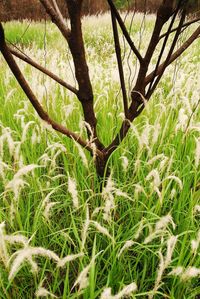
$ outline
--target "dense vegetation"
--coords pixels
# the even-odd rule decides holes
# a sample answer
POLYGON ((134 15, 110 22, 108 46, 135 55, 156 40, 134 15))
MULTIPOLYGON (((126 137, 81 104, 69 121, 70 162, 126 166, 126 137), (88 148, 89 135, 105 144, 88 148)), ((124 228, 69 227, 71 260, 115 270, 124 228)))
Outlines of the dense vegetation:
MULTIPOLYGON (((127 295, 131 298, 156 298, 191 299, 198 298, 200 291, 199 277, 200 271, 200 257, 199 253, 200 237, 200 195, 199 191, 200 175, 200 112, 197 106, 199 99, 199 64, 200 44, 198 40, 175 65, 169 68, 163 80, 145 111, 133 124, 128 137, 113 155, 110 162, 112 172, 102 191, 89 157, 76 143, 52 131, 40 121, 16 83, 5 63, 0 59, 0 148, 0 298, 31 298, 43 296, 66 298, 108 298, 117 299, 127 295)), ((86 45, 92 79, 95 89, 95 108, 101 128, 113 128, 112 135, 115 135, 122 111, 116 61, 113 47, 109 15, 98 17, 89 17, 84 19, 86 45)), ((44 64, 64 78, 67 73, 68 81, 74 82, 74 77, 70 65, 71 59, 67 51, 59 51, 63 42, 58 32, 49 24, 47 32, 45 24, 33 23, 23 35, 28 23, 11 22, 6 25, 6 38, 24 49, 27 54, 44 64), (64 62, 68 56, 68 64, 64 62)), ((71 128, 86 134, 79 102, 61 87, 20 61, 21 67, 38 97, 55 119, 66 124, 71 128)), ((137 27, 131 30, 142 50, 149 37, 149 32, 152 28, 154 17, 150 16, 145 19, 139 13, 136 17, 137 27)), ((124 64, 130 88, 134 81, 134 71, 138 67, 125 51, 124 64)), ((106 145, 113 138, 107 131, 101 129, 101 137, 106 145)))

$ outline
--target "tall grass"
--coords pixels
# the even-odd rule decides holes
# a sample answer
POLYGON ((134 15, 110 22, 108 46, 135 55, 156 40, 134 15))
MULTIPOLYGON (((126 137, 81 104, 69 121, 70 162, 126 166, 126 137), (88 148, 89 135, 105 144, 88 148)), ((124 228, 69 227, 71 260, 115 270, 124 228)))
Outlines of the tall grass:
MULTIPOLYGON (((111 174, 102 191, 92 161, 87 152, 81 149, 72 141, 50 130, 38 118, 2 59, 0 61, 0 211, 0 298, 33 298, 42 297, 55 298, 120 298, 158 298, 191 299, 198 298, 200 294, 199 276, 200 272, 199 238, 200 230, 200 184, 200 110, 195 108, 199 100, 199 41, 175 64, 169 68, 163 80, 143 114, 133 123, 129 135, 110 159, 111 174)), ((86 48, 95 97, 95 108, 98 120, 98 129, 103 143, 108 144, 116 133, 122 117, 121 99, 109 19, 107 15, 96 18, 92 17, 84 19, 86 48)), ((33 23, 23 37, 20 23, 13 22, 6 24, 6 38, 23 47, 27 54, 46 65, 70 83, 74 84, 74 77, 71 71, 72 62, 66 46, 52 25, 47 24, 47 33, 43 24, 33 23), (47 45, 44 50, 44 39, 47 45)), ((19 62, 21 68, 39 99, 55 119, 74 130, 86 134, 80 104, 72 95, 52 81, 23 63, 19 62)), ((139 34, 141 15, 137 15, 133 35, 144 51, 154 20, 152 16, 147 18, 142 41, 139 34)), ((135 77, 129 75, 130 68, 133 75, 136 66, 134 58, 125 56, 124 61, 128 85, 132 86, 135 77)))

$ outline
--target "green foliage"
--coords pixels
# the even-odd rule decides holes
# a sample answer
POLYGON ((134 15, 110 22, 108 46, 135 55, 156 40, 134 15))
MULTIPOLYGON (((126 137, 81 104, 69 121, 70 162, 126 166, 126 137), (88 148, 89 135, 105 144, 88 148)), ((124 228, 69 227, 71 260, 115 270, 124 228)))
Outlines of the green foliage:
POLYGON ((129 1, 127 0, 115 0, 116 7, 120 9, 122 8, 126 8, 128 5, 129 1))

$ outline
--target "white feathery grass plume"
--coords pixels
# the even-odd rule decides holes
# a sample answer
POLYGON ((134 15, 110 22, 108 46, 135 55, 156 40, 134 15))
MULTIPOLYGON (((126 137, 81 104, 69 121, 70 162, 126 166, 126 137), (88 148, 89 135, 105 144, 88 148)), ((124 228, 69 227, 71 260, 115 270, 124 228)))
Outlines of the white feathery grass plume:
POLYGON ((200 205, 195 205, 194 209, 193 210, 194 214, 197 215, 195 214, 200 214, 200 205))
POLYGON ((167 176, 166 179, 165 177, 163 181, 168 180, 174 180, 178 185, 181 191, 183 188, 183 184, 180 178, 174 175, 169 175, 171 176, 167 176))
POLYGON ((157 169, 154 169, 147 175, 146 180, 149 180, 147 181, 151 180, 152 177, 153 179, 153 186, 155 187, 159 187, 161 183, 161 181, 159 173, 157 169))
POLYGON ((196 139, 198 138, 195 138, 196 143, 195 158, 195 165, 197 169, 200 163, 200 138, 196 139))
POLYGON ((122 197, 131 199, 126 192, 121 191, 120 189, 116 189, 115 192, 116 195, 122 197))
POLYGON ((39 130, 39 128, 37 125, 36 128, 33 129, 31 133, 31 143, 33 144, 37 144, 41 142, 41 134, 39 130))
POLYGON ((75 179, 71 178, 68 173, 68 190, 71 195, 74 208, 78 209, 79 207, 79 203, 78 194, 77 187, 75 179))
POLYGON ((133 134, 137 139, 139 144, 140 142, 140 136, 138 131, 136 127, 133 123, 130 123, 130 127, 132 132, 133 132, 133 134))
POLYGON ((26 136, 30 126, 35 124, 35 122, 34 121, 30 121, 27 123, 26 124, 23 129, 21 140, 22 144, 23 143, 26 141, 26 136))
POLYGON ((104 211, 104 215, 103 216, 104 220, 108 221, 108 223, 111 219, 111 215, 112 211, 115 207, 114 196, 113 194, 116 190, 114 182, 112 179, 112 172, 111 175, 108 177, 106 185, 103 189, 102 192, 102 196, 105 201, 104 211))
POLYGON ((149 124, 148 122, 146 125, 146 126, 143 131, 140 137, 139 145, 141 149, 144 145, 146 147, 148 151, 151 151, 149 144, 150 133, 151 133, 152 128, 149 124))
POLYGON ((50 220, 50 216, 51 210, 54 206, 60 203, 61 202, 51 202, 47 203, 43 212, 43 214, 44 218, 48 221, 50 220))
POLYGON ((12 132, 10 128, 8 127, 2 129, 2 134, 0 138, 0 142, 1 146, 0 144, 1 151, 2 153, 2 150, 4 142, 5 140, 7 143, 10 155, 11 156, 13 155, 15 147, 15 143, 12 137, 12 132))
POLYGON ((49 192, 43 200, 42 203, 42 207, 45 207, 47 203, 51 202, 50 201, 50 198, 52 194, 56 192, 56 191, 54 188, 53 190, 49 192))
POLYGON ((137 287, 136 282, 135 284, 134 282, 124 287, 118 294, 114 295, 112 295, 111 290, 111 288, 108 288, 104 289, 104 290, 101 295, 100 299, 121 299, 126 297, 130 297, 135 291, 136 293, 137 287))
POLYGON ((135 189, 134 194, 134 195, 137 199, 139 195, 139 193, 143 193, 146 197, 147 195, 143 187, 139 184, 134 184, 135 189))
POLYGON ((87 204, 86 207, 86 218, 82 229, 81 236, 82 241, 81 246, 81 252, 84 249, 86 240, 87 238, 88 231, 90 223, 89 214, 89 208, 87 204))
POLYGON ((129 240, 127 241, 126 241, 122 248, 121 247, 120 251, 118 255, 118 258, 121 256, 124 251, 128 249, 134 245, 134 241, 130 240, 129 240))
POLYGON ((50 168, 55 169, 57 165, 56 160, 58 156, 62 153, 62 150, 58 150, 53 156, 51 162, 50 168))
MULTIPOLYGON (((30 263, 32 267, 32 260, 33 256, 41 256, 46 257, 53 260, 58 263, 60 260, 60 259, 54 252, 49 250, 42 247, 26 247, 17 251, 11 256, 10 260, 14 258, 14 260, 11 266, 10 272, 9 275, 9 280, 12 280, 19 270, 22 264, 26 261, 30 263)), ((36 267, 33 268, 31 269, 34 271, 36 267)))
POLYGON ((74 143, 78 151, 80 157, 82 161, 84 166, 88 169, 88 161, 85 153, 82 147, 74 140, 74 143))
POLYGON ((70 262, 76 259, 84 256, 84 253, 77 253, 79 254, 75 254, 69 255, 63 258, 58 262, 57 266, 62 268, 63 267, 64 267, 67 262, 70 262))
POLYGON ((89 144, 91 145, 90 146, 92 150, 92 156, 94 163, 96 161, 97 153, 97 147, 95 143, 93 142, 89 144))
POLYGON ((5 186, 5 190, 8 191, 13 191, 14 195, 14 200, 17 200, 18 196, 19 198, 20 189, 24 187, 25 185, 29 186, 29 184, 23 180, 19 178, 16 178, 12 180, 5 186))
POLYGON ((191 267, 185 268, 184 268, 180 266, 179 266, 175 268, 167 275, 178 276, 179 276, 182 281, 186 281, 196 277, 200 276, 200 269, 195 267, 189 266, 191 267))
POLYGON ((144 226, 144 221, 143 218, 140 222, 139 226, 135 234, 134 235, 134 239, 137 240, 138 240, 143 230, 144 226))
POLYGON ((158 141, 159 133, 160 135, 161 126, 158 122, 154 127, 154 132, 153 133, 151 146, 152 146, 158 141))
POLYGON ((72 113, 74 111, 75 107, 74 103, 72 103, 68 104, 68 105, 64 107, 64 113, 65 119, 69 119, 68 118, 72 113))
POLYGON ((175 188, 172 188, 171 193, 170 195, 172 199, 175 198, 177 192, 175 188))
POLYGON ((108 229, 99 224, 98 222, 91 220, 90 223, 93 224, 96 229, 101 233, 111 239, 113 243, 115 242, 114 238, 110 235, 108 229))
POLYGON ((90 135, 90 139, 89 142, 93 142, 94 137, 94 133, 92 128, 90 124, 88 122, 84 121, 83 122, 83 123, 85 127, 87 130, 88 132, 89 130, 91 137, 90 135))
POLYGON ((160 250, 159 252, 160 262, 154 287, 150 295, 149 294, 149 299, 152 299, 159 288, 161 283, 164 272, 169 265, 170 265, 172 258, 172 257, 178 237, 176 236, 171 236, 167 241, 167 252, 165 258, 160 250))
POLYGON ((188 117, 185 113, 185 111, 182 107, 179 111, 178 120, 178 122, 176 126, 175 131, 176 133, 179 129, 180 130, 184 131, 186 128, 188 121, 188 117))
POLYGON ((4 240, 5 238, 5 241, 11 244, 15 244, 16 243, 21 244, 25 247, 28 246, 29 242, 29 240, 24 236, 20 234, 15 234, 17 235, 5 235, 4 240))
POLYGON ((5 222, 1 222, 3 223, 0 223, 0 259, 3 263, 6 268, 8 267, 9 261, 9 256, 5 240, 5 222))
POLYGON ((198 276, 200 276, 200 269, 195 267, 188 267, 188 269, 187 267, 183 273, 182 272, 181 279, 184 281, 194 278, 198 276))
POLYGON ((167 157, 165 157, 160 163, 159 167, 160 171, 163 171, 166 167, 168 164, 169 158, 167 157))
POLYGON ((138 170, 140 169, 141 165, 141 161, 138 157, 135 162, 135 170, 139 171, 138 170))
POLYGON ((103 252, 101 251, 93 257, 92 258, 90 262, 79 274, 72 288, 72 290, 75 286, 79 285, 79 291, 88 287, 89 283, 89 272, 92 265, 95 261, 95 260, 99 254, 100 255, 103 252))
POLYGON ((73 286, 73 288, 77 285, 79 285, 79 291, 88 287, 89 283, 89 277, 88 277, 91 266, 91 263, 83 269, 78 276, 78 277, 75 282, 73 286))
POLYGON ((163 199, 162 194, 159 189, 158 187, 154 187, 154 190, 157 194, 161 205, 162 205, 163 199))
POLYGON ((178 276, 179 276, 183 273, 184 269, 182 266, 179 266, 175 268, 167 275, 178 276))
POLYGON ((29 164, 31 165, 27 165, 18 170, 18 172, 14 175, 14 179, 17 179, 23 176, 37 168, 39 168, 42 166, 34 164, 29 164))
POLYGON ((42 129, 44 129, 52 133, 54 133, 55 132, 53 128, 52 129, 52 125, 41 119, 40 120, 39 118, 42 129))
POLYGON ((54 156, 58 149, 65 153, 66 153, 66 149, 64 145, 58 142, 56 142, 54 143, 49 145, 45 151, 45 152, 49 152, 49 151, 51 152, 51 156, 54 156))
POLYGON ((16 147, 15 145, 14 155, 14 159, 15 163, 17 163, 19 168, 25 167, 24 166, 22 153, 21 155, 21 142, 15 142, 16 147))
POLYGON ((153 158, 149 160, 147 164, 150 165, 151 165, 156 162, 156 161, 164 158, 166 156, 163 154, 159 154, 153 157, 153 158))
POLYGON ((127 157, 123 155, 123 156, 120 157, 120 158, 122 161, 122 167, 125 173, 127 171, 129 163, 129 161, 127 157))
POLYGON ((196 240, 192 240, 191 242, 191 246, 192 252, 195 256, 196 255, 199 247, 200 245, 200 229, 197 234, 197 239, 196 240))
POLYGON ((176 226, 173 220, 171 215, 170 214, 166 214, 168 215, 162 217, 156 222, 154 230, 145 238, 144 243, 145 244, 147 244, 151 242, 151 241, 159 236, 162 236, 166 231, 167 226, 170 224, 171 224, 174 230, 176 226))
POLYGON ((171 224, 174 230, 176 228, 176 224, 175 224, 171 215, 169 214, 167 214, 167 215, 160 218, 161 219, 157 221, 155 227, 156 232, 157 230, 166 229, 166 227, 169 226, 167 225, 171 223, 171 224))
POLYGON ((0 161, 0 178, 1 176, 3 180, 5 180, 6 170, 11 170, 11 167, 5 163, 1 160, 0 161))
POLYGON ((38 299, 40 297, 44 297, 59 298, 53 294, 43 287, 39 287, 37 291, 36 290, 35 295, 38 299))
POLYGON ((104 207, 97 207, 97 209, 96 207, 92 213, 91 217, 92 219, 95 215, 99 214, 100 211, 104 210, 104 207))

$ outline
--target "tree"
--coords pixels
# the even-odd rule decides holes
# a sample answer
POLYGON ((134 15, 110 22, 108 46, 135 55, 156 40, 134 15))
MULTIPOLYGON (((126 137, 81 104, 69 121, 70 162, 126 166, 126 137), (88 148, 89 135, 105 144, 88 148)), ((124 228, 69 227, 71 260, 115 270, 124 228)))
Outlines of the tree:
POLYGON ((114 42, 120 80, 124 111, 124 118, 119 131, 109 146, 104 146, 98 136, 97 127, 97 120, 95 116, 93 90, 91 82, 86 57, 81 22, 81 16, 84 0, 65 0, 67 6, 70 22, 70 29, 65 21, 57 4, 56 0, 39 0, 52 20, 58 28, 66 40, 73 58, 76 78, 78 85, 78 90, 59 78, 54 74, 35 62, 24 54, 11 47, 6 43, 3 26, 0 23, 0 49, 8 65, 28 98, 40 117, 49 124, 52 128, 68 137, 73 139, 95 156, 96 169, 99 176, 105 175, 106 164, 110 156, 123 140, 126 136, 129 130, 131 123, 140 115, 156 89, 167 67, 181 55, 200 35, 200 25, 195 29, 191 35, 179 48, 175 50, 182 32, 192 24, 198 22, 200 18, 186 19, 187 14, 191 1, 187 0, 162 0, 157 12, 156 20, 152 34, 144 56, 143 57, 135 45, 113 0, 107 0, 110 9, 111 15, 114 42), (31 89, 19 68, 13 56, 17 57, 28 63, 53 79, 76 95, 82 106, 84 116, 87 127, 88 141, 65 127, 55 122, 43 108, 31 89), (128 99, 123 68, 119 35, 119 28, 133 53, 139 62, 140 67, 137 76, 136 84, 132 89, 130 99, 128 99), (150 64, 156 49, 161 42, 155 68, 152 72, 148 73, 150 64), (163 26, 169 24, 165 33, 162 32, 163 26), (165 53, 167 48, 169 42, 169 49, 167 54, 165 53), (174 24, 178 19, 178 27, 174 24), (172 40, 169 38, 173 34, 172 40))

